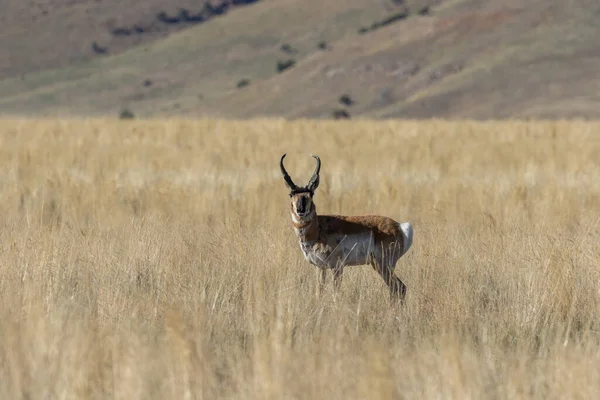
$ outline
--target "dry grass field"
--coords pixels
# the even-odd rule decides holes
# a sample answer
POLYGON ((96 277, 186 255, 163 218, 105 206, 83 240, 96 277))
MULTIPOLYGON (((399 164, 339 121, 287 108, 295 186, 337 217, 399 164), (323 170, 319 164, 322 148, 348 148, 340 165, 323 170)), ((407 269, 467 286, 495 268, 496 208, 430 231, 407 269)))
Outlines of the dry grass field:
POLYGON ((600 396, 600 124, 583 122, 378 122, 362 121, 330 122, 266 120, 247 122, 202 121, 4 120, 0 126, 0 399, 19 399, 588 399, 600 396), (406 305, 390 307, 386 285, 369 266, 347 268, 339 297, 330 288, 317 300, 315 268, 304 261, 291 226, 287 192, 279 171, 278 160, 285 151, 287 169, 297 183, 305 183, 315 166, 309 152, 322 157, 321 184, 315 198, 320 213, 379 214, 414 223, 415 242, 395 271, 408 286, 406 305))

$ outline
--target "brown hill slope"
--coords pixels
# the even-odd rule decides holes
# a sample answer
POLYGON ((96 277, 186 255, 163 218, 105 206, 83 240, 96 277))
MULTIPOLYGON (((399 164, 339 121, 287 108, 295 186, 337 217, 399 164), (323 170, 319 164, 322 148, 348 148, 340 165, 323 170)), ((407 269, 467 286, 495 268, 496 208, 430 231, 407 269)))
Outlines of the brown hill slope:
POLYGON ((51 115, 114 115, 125 106, 141 116, 181 115, 194 116, 206 115, 230 118, 244 118, 261 116, 308 117, 330 117, 334 114, 380 118, 397 117, 459 117, 482 118, 533 117, 600 117, 600 49, 598 45, 600 4, 587 0, 572 2, 534 0, 530 2, 478 0, 451 0, 434 3, 348 0, 344 2, 324 2, 313 0, 280 0, 276 2, 262 2, 175 34, 159 41, 80 65, 33 74, 24 79, 11 78, 0 81, 0 109, 4 114, 51 115), (295 61, 291 67, 278 73, 277 64, 289 60, 295 61))
POLYGON ((262 114, 296 117, 329 116, 340 94, 350 94, 356 104, 344 108, 351 114, 373 117, 463 117, 476 118, 600 116, 600 59, 598 6, 576 7, 556 2, 498 6, 495 2, 481 7, 461 9, 441 9, 438 15, 418 16, 372 33, 341 42, 329 53, 315 54, 287 73, 225 98, 212 105, 215 112, 226 109, 244 117, 262 114))
MULTIPOLYGON (((228 0, 209 1, 197 0, 6 0, 2 3, 0 42, 0 78, 17 75, 21 76, 51 68, 58 68, 89 61, 97 57, 120 53, 138 45, 151 42, 173 33, 212 19, 238 8, 232 5, 228 7, 222 5, 228 0)), ((228 2, 245 3, 242 0, 228 2)))

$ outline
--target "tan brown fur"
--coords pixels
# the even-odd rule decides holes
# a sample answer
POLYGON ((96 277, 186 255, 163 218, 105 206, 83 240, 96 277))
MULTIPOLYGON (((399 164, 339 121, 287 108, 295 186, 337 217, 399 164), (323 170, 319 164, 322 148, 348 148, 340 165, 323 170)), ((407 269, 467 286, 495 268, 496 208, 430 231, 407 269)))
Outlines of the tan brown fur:
POLYGON ((349 234, 365 232, 366 231, 370 232, 374 235, 376 243, 382 243, 386 244, 397 241, 402 248, 404 242, 398 222, 388 217, 375 215, 353 216, 329 215, 318 216, 319 232, 326 236, 334 232, 342 231, 349 234))
POLYGON ((280 165, 287 186, 290 188, 292 224, 298 237, 301 249, 307 261, 321 269, 319 276, 319 293, 324 283, 327 269, 332 269, 334 278, 334 288, 339 289, 344 266, 370 264, 380 275, 389 288, 392 299, 404 299, 406 287, 402 281, 394 275, 395 264, 409 248, 412 242, 412 227, 407 223, 401 224, 391 218, 377 215, 350 216, 336 215, 318 215, 313 199, 319 180, 320 160, 315 155, 318 165, 308 185, 302 188, 295 185, 283 167, 283 155, 280 165))

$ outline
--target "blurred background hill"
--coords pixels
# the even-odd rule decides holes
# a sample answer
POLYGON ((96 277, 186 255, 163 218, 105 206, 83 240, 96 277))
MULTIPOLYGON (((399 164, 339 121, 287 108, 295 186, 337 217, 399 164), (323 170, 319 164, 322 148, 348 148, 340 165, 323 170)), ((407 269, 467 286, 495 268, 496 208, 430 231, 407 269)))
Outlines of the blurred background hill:
POLYGON ((600 3, 591 0, 567 1, 531 0, 527 2, 508 0, 317 0, 233 0, 221 1, 155 0, 5 0, 0 18, 0 114, 15 116, 113 116, 124 110, 141 117, 171 116, 241 118, 276 116, 291 118, 429 118, 597 118, 600 114, 600 3))

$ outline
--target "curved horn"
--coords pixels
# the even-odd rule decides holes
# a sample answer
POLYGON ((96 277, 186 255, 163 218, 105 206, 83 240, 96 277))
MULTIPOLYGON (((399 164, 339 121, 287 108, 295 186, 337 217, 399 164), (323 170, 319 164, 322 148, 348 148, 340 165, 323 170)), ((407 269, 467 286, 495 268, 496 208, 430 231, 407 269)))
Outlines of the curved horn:
POLYGON ((283 154, 280 161, 280 168, 287 187, 291 190, 293 190, 297 189, 297 187, 294 183, 289 175, 285 169, 283 161, 286 155, 287 154, 283 154))
POLYGON ((319 184, 319 175, 321 164, 320 158, 318 156, 311 154, 312 157, 316 159, 317 163, 317 165, 309 182, 307 186, 307 188, 311 190, 311 191, 315 191, 317 188, 319 184))

